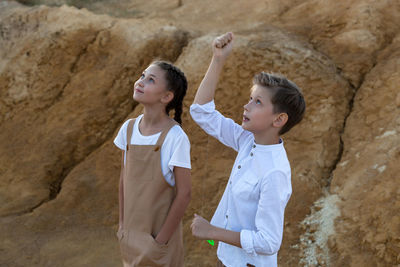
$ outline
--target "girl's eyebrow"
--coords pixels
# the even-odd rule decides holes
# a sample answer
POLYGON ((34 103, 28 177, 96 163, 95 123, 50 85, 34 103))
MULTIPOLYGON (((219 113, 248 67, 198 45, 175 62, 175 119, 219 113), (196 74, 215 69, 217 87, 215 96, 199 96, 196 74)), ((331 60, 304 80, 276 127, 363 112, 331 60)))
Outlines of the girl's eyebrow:
MULTIPOLYGON (((153 74, 149 74, 149 76, 156 78, 158 78, 153 74)), ((144 70, 143 73, 144 75, 146 72, 146 70, 144 70)))

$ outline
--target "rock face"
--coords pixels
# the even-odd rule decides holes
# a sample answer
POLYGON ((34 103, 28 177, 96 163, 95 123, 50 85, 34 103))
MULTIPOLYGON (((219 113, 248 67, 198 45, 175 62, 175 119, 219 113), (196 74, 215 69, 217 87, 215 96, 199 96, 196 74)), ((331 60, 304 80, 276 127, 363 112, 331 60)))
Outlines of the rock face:
MULTIPOLYGON (((192 201, 184 217, 185 266, 215 266, 216 249, 205 242, 192 238, 189 225, 195 212, 210 219, 221 197, 236 154, 204 133, 191 119, 188 110, 211 57, 210 43, 219 31, 231 30, 235 32, 235 48, 222 73, 215 100, 217 108, 224 114, 240 123, 243 106, 247 101, 253 75, 262 70, 282 73, 303 89, 307 105, 305 120, 283 137, 292 168, 293 194, 285 213, 284 239, 278 257, 280 266, 396 266, 400 263, 400 195, 397 179, 400 168, 400 91, 398 87, 400 80, 400 21, 398 1, 305 1, 289 0, 251 1, 247 3, 222 1, 177 1, 176 6, 169 1, 119 1, 111 15, 123 14, 115 11, 125 8, 124 19, 96 14, 84 9, 69 7, 23 6, 13 2, 0 2, 0 202, 0 266, 120 266, 120 260, 115 233, 118 216, 118 185, 120 153, 111 142, 124 120, 139 115, 142 109, 132 99, 132 85, 144 68, 155 58, 169 59, 184 70, 189 82, 189 89, 184 103, 183 126, 192 143, 192 201)), ((86 7, 99 14, 107 9, 100 2, 91 1, 86 7)), ((59 5, 67 2, 46 0, 44 4, 59 5)))
POLYGON ((4 32, 5 61, 3 65, 0 80, 1 87, 5 89, 1 93, 1 150, 9 152, 1 156, 2 174, 4 185, 0 188, 2 198, 6 204, 1 207, 0 214, 8 215, 27 211, 56 196, 63 178, 78 163, 108 139, 131 109, 133 104, 130 98, 132 82, 142 68, 154 58, 161 55, 174 60, 179 54, 186 41, 185 33, 176 29, 157 26, 163 22, 151 22, 145 25, 137 21, 116 21, 106 17, 100 17, 65 7, 58 10, 40 7, 4 18, 3 23, 11 29, 4 32), (13 36, 17 31, 20 36, 13 36), (150 30, 145 32, 144 27, 150 30))
POLYGON ((343 262, 356 262, 363 266, 376 266, 384 263, 389 266, 399 264, 400 256, 400 191, 398 185, 398 180, 400 169, 400 148, 399 144, 400 122, 400 91, 398 85, 400 81, 400 35, 398 35, 388 47, 378 54, 377 63, 367 75, 355 98, 353 111, 348 119, 343 138, 345 148, 342 159, 334 173, 330 191, 340 197, 338 204, 342 213, 337 219, 336 235, 331 238, 332 249, 335 253, 335 261, 339 265, 343 262))

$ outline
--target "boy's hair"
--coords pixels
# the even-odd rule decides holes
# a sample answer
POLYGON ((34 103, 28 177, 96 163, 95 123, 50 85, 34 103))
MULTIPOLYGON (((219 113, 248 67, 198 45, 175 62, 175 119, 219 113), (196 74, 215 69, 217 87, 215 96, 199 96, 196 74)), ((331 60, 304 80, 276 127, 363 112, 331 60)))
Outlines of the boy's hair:
POLYGON ((174 98, 167 104, 166 109, 167 115, 171 109, 175 109, 174 119, 180 124, 182 123, 181 119, 182 109, 182 105, 183 99, 186 94, 187 88, 187 80, 183 72, 179 68, 175 66, 171 63, 166 61, 157 60, 152 62, 151 65, 155 65, 159 67, 165 71, 165 75, 167 82, 167 90, 174 92, 174 98))
POLYGON ((288 116, 288 120, 284 126, 280 129, 279 134, 281 135, 289 131, 290 129, 301 121, 304 115, 306 106, 303 95, 300 88, 296 84, 284 77, 279 75, 271 74, 264 72, 255 75, 253 79, 253 83, 264 87, 268 89, 271 93, 271 102, 273 105, 273 113, 286 113, 288 116))

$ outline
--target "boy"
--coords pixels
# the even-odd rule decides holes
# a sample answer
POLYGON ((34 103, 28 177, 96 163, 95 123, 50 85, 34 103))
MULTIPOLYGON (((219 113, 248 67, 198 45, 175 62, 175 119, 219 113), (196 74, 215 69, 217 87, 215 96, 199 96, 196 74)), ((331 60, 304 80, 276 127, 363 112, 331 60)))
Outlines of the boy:
POLYGON ((305 109, 305 104, 303 96, 300 90, 296 85, 285 78, 268 74, 263 72, 258 74, 254 78, 249 101, 244 107, 242 126, 236 124, 233 120, 223 117, 215 108, 213 99, 219 76, 221 72, 225 61, 232 50, 233 42, 233 33, 227 33, 215 39, 212 46, 213 50, 213 57, 207 72, 200 85, 190 110, 192 117, 201 128, 224 144, 232 148, 238 152, 229 180, 217 209, 210 223, 196 213, 191 226, 193 235, 201 239, 211 239, 219 241, 217 253, 218 259, 218 266, 277 266, 277 253, 280 247, 283 233, 284 211, 291 194, 291 174, 290 165, 280 135, 285 133, 302 120, 305 109))

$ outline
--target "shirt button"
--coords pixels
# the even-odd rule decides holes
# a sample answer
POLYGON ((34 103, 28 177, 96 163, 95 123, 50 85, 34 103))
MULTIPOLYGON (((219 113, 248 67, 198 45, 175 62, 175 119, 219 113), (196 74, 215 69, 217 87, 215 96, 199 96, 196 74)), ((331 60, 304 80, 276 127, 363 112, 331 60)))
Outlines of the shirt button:
POLYGON ((228 215, 226 215, 226 218, 228 218, 228 215))
POLYGON ((257 147, 255 146, 257 145, 253 145, 253 148, 257 147))
POLYGON ((238 169, 242 168, 241 167, 241 165, 238 165, 238 169))
POLYGON ((253 153, 250 153, 250 156, 253 156, 253 153))
POLYGON ((232 184, 232 181, 228 182, 231 184, 232 184))

